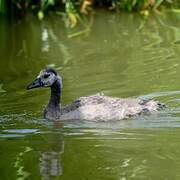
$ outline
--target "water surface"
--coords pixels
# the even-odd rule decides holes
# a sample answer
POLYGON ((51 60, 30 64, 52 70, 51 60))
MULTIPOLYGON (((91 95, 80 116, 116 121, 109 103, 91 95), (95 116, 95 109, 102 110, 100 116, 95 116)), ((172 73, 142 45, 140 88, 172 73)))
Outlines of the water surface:
POLYGON ((89 29, 79 26, 72 30, 65 28, 64 24, 60 17, 47 17, 42 23, 34 17, 28 17, 19 22, 9 22, 3 19, 0 20, 0 135, 0 173, 2 179, 59 179, 68 180, 103 179, 107 180, 146 179, 180 179, 180 88, 179 81, 180 67, 179 63, 180 51, 180 15, 166 12, 160 16, 154 14, 146 21, 137 15, 120 14, 119 15, 101 10, 96 16, 94 21, 89 29), (41 69, 47 66, 55 67, 63 78, 63 85, 62 104, 66 104, 78 97, 102 92, 109 96, 153 98, 167 104, 167 108, 162 111, 147 115, 120 121, 106 122, 77 122, 52 123, 42 118, 41 110, 48 100, 49 90, 45 89, 26 91, 26 85, 34 79, 41 69), (75 37, 78 31, 84 31, 85 33, 75 37))

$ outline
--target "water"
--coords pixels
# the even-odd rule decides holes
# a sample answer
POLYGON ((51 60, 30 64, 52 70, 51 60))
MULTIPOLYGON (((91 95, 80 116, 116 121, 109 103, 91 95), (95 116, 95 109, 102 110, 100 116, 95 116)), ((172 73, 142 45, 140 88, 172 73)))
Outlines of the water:
POLYGON ((96 16, 91 26, 87 29, 80 25, 76 29, 70 30, 64 27, 64 24, 59 17, 48 17, 42 23, 34 17, 28 17, 19 22, 10 23, 2 19, 0 21, 0 128, 0 179, 45 179, 81 180, 90 179, 96 180, 103 179, 107 180, 148 179, 180 179, 180 128, 180 90, 179 79, 180 67, 179 62, 180 50, 180 16, 169 12, 159 15, 154 14, 146 21, 137 15, 122 14, 118 15, 104 11, 99 11, 96 16), (47 66, 55 67, 63 78, 63 92, 62 103, 66 104, 78 97, 103 92, 107 95, 121 97, 135 97, 139 96, 156 99, 168 105, 165 110, 149 115, 119 121, 107 122, 80 122, 82 121, 59 123, 53 123, 43 119, 41 113, 43 106, 48 102, 49 89, 41 89, 26 91, 26 86, 35 78, 39 71, 47 66))

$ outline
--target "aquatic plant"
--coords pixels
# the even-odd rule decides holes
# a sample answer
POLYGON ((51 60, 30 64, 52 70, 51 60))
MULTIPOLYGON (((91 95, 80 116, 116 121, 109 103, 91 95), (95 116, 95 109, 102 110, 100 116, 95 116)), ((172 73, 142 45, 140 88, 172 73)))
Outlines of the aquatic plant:
POLYGON ((54 11, 57 13, 55 14, 65 15, 70 27, 73 28, 77 23, 84 16, 88 17, 88 15, 90 16, 95 8, 96 7, 100 7, 98 6, 104 7, 110 10, 117 10, 129 12, 134 12, 132 11, 138 12, 142 15, 146 17, 148 16, 150 11, 154 10, 158 10, 162 7, 165 6, 172 7, 176 7, 176 10, 180 8, 180 0, 124 0, 10 0, 8 1, 4 0, 0 0, 0 14, 10 14, 7 12, 13 11, 13 13, 19 17, 20 17, 24 15, 28 12, 32 12, 36 14, 39 19, 41 20, 44 18, 44 14, 48 12, 49 10, 54 11))

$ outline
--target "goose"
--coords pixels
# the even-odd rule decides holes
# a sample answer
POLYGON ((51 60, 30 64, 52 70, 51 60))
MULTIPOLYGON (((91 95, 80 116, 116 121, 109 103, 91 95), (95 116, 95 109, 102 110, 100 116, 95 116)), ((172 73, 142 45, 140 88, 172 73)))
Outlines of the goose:
POLYGON ((71 104, 64 106, 60 106, 62 87, 62 78, 54 69, 50 68, 46 68, 40 71, 37 77, 32 83, 27 86, 27 91, 34 88, 45 87, 51 87, 51 93, 49 101, 43 112, 44 118, 55 121, 62 120, 62 121, 67 120, 78 120, 97 121, 102 120, 100 121, 118 120, 125 119, 134 116, 138 116, 138 115, 159 110, 165 107, 165 105, 158 102, 154 100, 145 100, 138 98, 125 98, 109 97, 99 93, 94 95, 81 97, 75 100, 71 104))

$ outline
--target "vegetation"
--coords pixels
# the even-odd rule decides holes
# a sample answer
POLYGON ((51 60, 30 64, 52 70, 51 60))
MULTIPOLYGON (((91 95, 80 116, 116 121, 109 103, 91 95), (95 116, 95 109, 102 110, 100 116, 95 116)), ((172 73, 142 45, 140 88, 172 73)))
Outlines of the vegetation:
POLYGON ((125 11, 130 12, 135 11, 146 17, 148 16, 150 11, 155 10, 160 10, 161 8, 166 6, 171 7, 176 7, 176 11, 178 10, 179 12, 180 4, 180 0, 7 0, 0 0, 0 14, 3 14, 9 16, 15 16, 19 18, 23 16, 28 12, 32 12, 38 15, 37 16, 41 21, 44 17, 44 14, 49 12, 50 11, 55 11, 57 14, 66 16, 67 17, 69 21, 70 27, 74 27, 78 21, 79 20, 83 17, 87 17, 91 15, 94 9, 99 6, 104 7, 110 10, 125 11))

